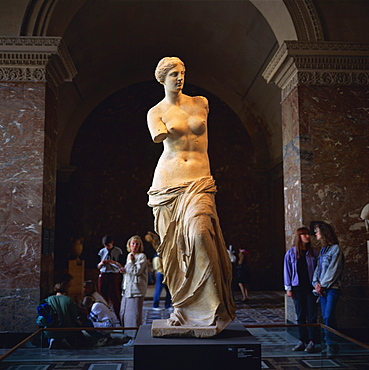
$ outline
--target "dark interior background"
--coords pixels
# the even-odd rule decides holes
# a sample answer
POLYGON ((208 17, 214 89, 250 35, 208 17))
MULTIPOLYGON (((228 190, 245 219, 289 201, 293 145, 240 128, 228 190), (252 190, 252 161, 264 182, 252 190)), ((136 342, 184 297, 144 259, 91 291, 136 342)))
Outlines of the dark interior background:
MULTIPOLYGON (((147 192, 151 184, 153 172, 162 150, 162 144, 153 144, 147 128, 146 112, 164 97, 163 87, 154 80, 132 85, 113 94, 95 108, 80 128, 73 147, 71 165, 76 168, 68 184, 58 182, 57 197, 56 249, 55 253, 56 273, 65 270, 72 252, 72 238, 84 237, 84 249, 82 257, 85 261, 86 274, 96 275, 97 252, 102 247, 101 239, 104 234, 111 235, 117 245, 124 249, 127 239, 136 233, 143 238, 147 230, 153 230, 152 210, 147 205, 147 192)), ((272 173, 258 171, 254 167, 254 149, 244 125, 226 104, 208 92, 187 83, 184 92, 190 95, 202 95, 208 97, 210 109, 209 120, 209 154, 212 172, 218 188, 216 199, 218 212, 226 244, 248 249, 251 254, 253 270, 252 289, 281 289, 282 277, 270 276, 273 263, 282 264, 283 248, 275 248, 271 235, 273 218, 270 209, 283 213, 283 204, 276 204, 283 201, 283 194, 276 195, 277 189, 282 189, 281 179, 274 179, 272 173)), ((150 259, 154 253, 151 245, 145 242, 145 251, 150 259)))

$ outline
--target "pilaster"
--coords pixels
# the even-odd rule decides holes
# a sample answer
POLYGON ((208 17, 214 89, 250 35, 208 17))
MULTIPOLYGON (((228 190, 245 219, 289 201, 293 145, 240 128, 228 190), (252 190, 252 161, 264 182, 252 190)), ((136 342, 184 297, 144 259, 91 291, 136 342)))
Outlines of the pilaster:
POLYGON ((0 296, 0 326, 3 331, 22 332, 30 332, 36 328, 34 314, 35 306, 43 295, 51 290, 53 280, 53 245, 55 217, 56 160, 56 96, 58 86, 65 81, 70 81, 76 72, 64 44, 60 38, 24 37, 0 37, 0 192, 0 262, 2 266, 2 274, 0 296))
MULTIPOLYGON (((263 74, 267 81, 276 83, 282 90, 282 123, 284 176, 285 220, 286 250, 292 247, 295 229, 303 225, 309 226, 310 222, 321 220, 333 224, 346 257, 345 286, 350 286, 342 300, 341 312, 348 308, 357 315, 351 314, 350 323, 341 316, 341 326, 353 327, 362 325, 358 318, 368 321, 360 310, 359 296, 355 293, 367 291, 366 233, 364 222, 360 218, 361 209, 367 202, 369 190, 369 125, 369 44, 355 43, 287 41, 278 51, 263 74)), ((312 237, 315 246, 319 247, 317 241, 312 237)))

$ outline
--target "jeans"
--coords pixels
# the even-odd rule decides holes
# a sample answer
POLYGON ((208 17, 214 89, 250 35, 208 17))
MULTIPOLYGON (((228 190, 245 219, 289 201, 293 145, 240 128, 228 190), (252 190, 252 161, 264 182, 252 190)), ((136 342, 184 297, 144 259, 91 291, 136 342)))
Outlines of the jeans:
POLYGON ((165 307, 165 308, 169 308, 171 305, 171 296, 168 288, 166 284, 163 284, 164 275, 160 272, 156 272, 156 281, 155 285, 154 302, 153 307, 159 307, 160 297, 161 292, 163 288, 166 290, 165 307))
MULTIPOLYGON (((320 297, 320 301, 323 320, 325 325, 335 329, 336 327, 335 311, 340 295, 340 290, 338 289, 331 288, 326 290, 326 294, 320 297)), ((331 345, 334 344, 333 336, 335 335, 327 330, 325 330, 324 338, 327 345, 331 345)))
MULTIPOLYGON (((313 294, 311 290, 312 289, 304 288, 297 286, 292 288, 293 294, 293 298, 297 320, 297 324, 307 324, 305 323, 313 324, 317 323, 317 307, 316 298, 313 294)), ((318 327, 299 327, 299 338, 302 342, 307 343, 310 339, 316 344, 318 337, 318 327)))

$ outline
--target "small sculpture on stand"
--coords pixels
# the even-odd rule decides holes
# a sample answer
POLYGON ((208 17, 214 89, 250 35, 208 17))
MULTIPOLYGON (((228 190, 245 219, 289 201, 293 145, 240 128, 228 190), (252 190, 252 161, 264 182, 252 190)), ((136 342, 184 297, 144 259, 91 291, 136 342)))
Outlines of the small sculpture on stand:
POLYGON ((73 277, 73 283, 68 292, 70 297, 74 297, 75 300, 78 301, 82 298, 83 294, 84 271, 84 260, 80 259, 83 252, 84 244, 83 246, 84 237, 79 237, 77 238, 71 238, 72 248, 72 252, 68 264, 68 271, 73 277))
POLYGON ((72 238, 72 254, 71 259, 75 259, 77 261, 77 265, 81 265, 82 263, 81 256, 83 252, 84 244, 83 246, 84 238, 85 237, 80 237, 78 238, 72 238))

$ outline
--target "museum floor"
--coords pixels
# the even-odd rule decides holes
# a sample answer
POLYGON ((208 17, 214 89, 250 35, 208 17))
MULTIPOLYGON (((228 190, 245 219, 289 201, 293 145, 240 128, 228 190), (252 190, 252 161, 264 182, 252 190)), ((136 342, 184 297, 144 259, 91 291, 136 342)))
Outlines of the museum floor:
MULTIPOLYGON (((262 369, 296 370, 301 369, 369 369, 369 350, 363 348, 341 338, 340 351, 334 358, 325 358, 320 351, 310 354, 303 352, 294 352, 290 349, 296 344, 297 340, 286 327, 278 326, 285 323, 284 314, 284 301, 283 292, 251 292, 250 299, 248 303, 241 303, 236 292, 237 317, 235 321, 248 326, 247 330, 261 343, 262 353, 262 369)), ((54 349, 42 348, 26 344, 14 352, 0 363, 0 369, 17 370, 133 370, 133 347, 122 347, 122 336, 121 332, 112 333, 113 339, 107 346, 76 349, 54 349)), ((144 306, 144 324, 151 324, 153 320, 167 318, 169 314, 168 310, 157 311, 152 309, 152 300, 147 299, 144 306)), ((8 350, 0 348, 0 356, 8 350)), ((156 370, 154 359, 151 370, 156 370)), ((231 370, 229 366, 225 369, 231 370)))

